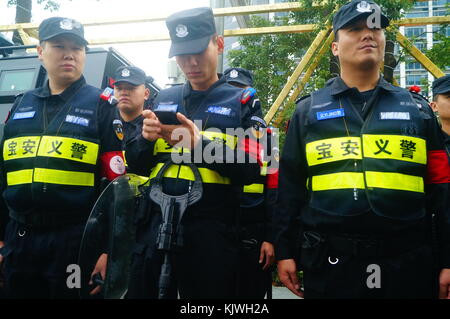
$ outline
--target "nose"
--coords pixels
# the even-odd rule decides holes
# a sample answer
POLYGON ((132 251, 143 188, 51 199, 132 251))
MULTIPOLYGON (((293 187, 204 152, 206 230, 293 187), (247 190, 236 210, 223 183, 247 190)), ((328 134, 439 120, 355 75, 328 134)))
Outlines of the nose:
POLYGON ((197 66, 198 63, 195 55, 187 55, 186 57, 186 61, 189 65, 193 66, 197 66))
POLYGON ((128 88, 122 88, 118 90, 120 94, 120 95, 124 96, 125 95, 129 95, 130 91, 128 88))
POLYGON ((64 59, 69 60, 73 60, 74 57, 73 54, 72 50, 71 50, 67 48, 66 48, 64 52, 64 59))
POLYGON ((373 40, 374 38, 374 30, 366 27, 364 30, 363 39, 364 40, 373 40))

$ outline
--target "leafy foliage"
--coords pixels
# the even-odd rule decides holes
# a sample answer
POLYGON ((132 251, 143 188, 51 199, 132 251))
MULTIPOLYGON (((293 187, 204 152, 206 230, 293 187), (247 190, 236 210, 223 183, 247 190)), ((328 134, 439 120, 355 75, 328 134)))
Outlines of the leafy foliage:
MULTIPOLYGON (((242 49, 229 51, 228 57, 232 66, 246 68, 253 71, 255 87, 262 102, 264 112, 271 106, 284 86, 288 78, 300 61, 319 31, 327 26, 327 22, 331 22, 334 10, 349 1, 347 0, 329 0, 321 1, 321 8, 313 7, 313 0, 299 0, 304 9, 300 11, 290 12, 287 16, 275 18, 272 22, 257 15, 251 17, 251 27, 265 27, 286 25, 315 24, 319 27, 312 32, 303 33, 275 34, 244 36, 239 38, 242 49)), ((318 66, 314 71, 308 83, 302 92, 302 96, 322 87, 331 76, 330 69, 331 53, 323 56, 318 66)), ((402 12, 406 11, 413 6, 413 2, 409 0, 379 0, 377 2, 387 14, 392 21, 402 18, 402 12)), ((394 38, 393 32, 387 34, 387 40, 394 38)), ((287 115, 293 112, 293 107, 286 106, 290 111, 287 115)))
MULTIPOLYGON (((56 11, 60 8, 60 4, 59 1, 49 0, 37 0, 37 4, 42 5, 43 5, 45 10, 50 10, 51 12, 56 11)), ((17 0, 8 0, 8 6, 13 6, 17 4, 17 0)), ((68 0, 70 1, 72 0, 68 0)))

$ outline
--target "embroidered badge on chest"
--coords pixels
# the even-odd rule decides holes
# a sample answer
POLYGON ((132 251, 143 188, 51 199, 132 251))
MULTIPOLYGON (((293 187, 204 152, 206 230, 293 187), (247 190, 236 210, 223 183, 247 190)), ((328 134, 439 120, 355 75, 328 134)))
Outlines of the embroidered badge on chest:
POLYGON ((14 120, 27 119, 35 117, 36 111, 31 111, 29 112, 19 112, 14 114, 13 119, 14 120))
POLYGON ((89 126, 89 119, 72 115, 67 115, 65 121, 66 122, 70 123, 87 127, 89 126))
POLYGON ((227 116, 232 116, 232 109, 227 107, 215 106, 209 106, 207 110, 206 111, 207 113, 211 113, 216 114, 227 116))
POLYGON ((380 120, 410 120, 410 113, 408 112, 380 112, 380 120))
POLYGON ((320 120, 325 120, 343 117, 345 116, 345 112, 344 109, 332 109, 334 110, 330 110, 316 113, 317 119, 317 120, 322 121, 320 120))

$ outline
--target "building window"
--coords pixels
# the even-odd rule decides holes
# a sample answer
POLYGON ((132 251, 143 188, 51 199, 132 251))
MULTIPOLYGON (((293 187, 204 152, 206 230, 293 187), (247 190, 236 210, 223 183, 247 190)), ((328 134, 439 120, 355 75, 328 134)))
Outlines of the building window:
POLYGON ((407 86, 418 85, 422 85, 424 80, 427 80, 427 76, 426 74, 420 75, 416 74, 410 75, 407 74, 406 79, 406 84, 407 86))
POLYGON ((418 62, 410 62, 406 64, 406 70, 422 70, 423 68, 423 66, 418 62))

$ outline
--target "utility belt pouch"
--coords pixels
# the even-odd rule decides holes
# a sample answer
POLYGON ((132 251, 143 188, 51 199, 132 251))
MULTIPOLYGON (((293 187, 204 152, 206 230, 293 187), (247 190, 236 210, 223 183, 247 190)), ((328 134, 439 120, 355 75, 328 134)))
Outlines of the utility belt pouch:
POLYGON ((299 261, 302 268, 303 269, 313 270, 322 268, 326 264, 328 251, 328 244, 325 236, 319 233, 311 231, 306 231, 302 233, 302 237, 300 249, 300 259, 299 261))
POLYGON ((149 196, 150 191, 150 187, 144 186, 146 187, 139 187, 140 193, 140 197, 139 195, 136 199, 136 210, 135 219, 134 221, 136 225, 141 224, 146 224, 150 219, 151 214, 152 202, 149 196))

